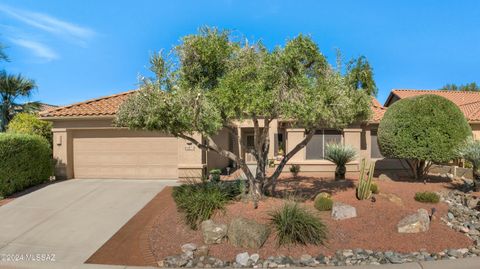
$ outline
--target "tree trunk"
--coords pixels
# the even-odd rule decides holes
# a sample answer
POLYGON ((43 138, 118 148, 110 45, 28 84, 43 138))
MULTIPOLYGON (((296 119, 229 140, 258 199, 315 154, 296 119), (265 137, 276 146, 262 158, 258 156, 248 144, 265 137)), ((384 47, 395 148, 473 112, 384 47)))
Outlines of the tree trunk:
POLYGON ((480 190, 480 174, 479 167, 478 167, 474 165, 473 170, 473 182, 474 186, 473 187, 475 192, 479 192, 480 190))
POLYGON ((345 180, 345 177, 346 169, 345 165, 340 165, 342 166, 337 166, 335 172, 335 180, 345 180))

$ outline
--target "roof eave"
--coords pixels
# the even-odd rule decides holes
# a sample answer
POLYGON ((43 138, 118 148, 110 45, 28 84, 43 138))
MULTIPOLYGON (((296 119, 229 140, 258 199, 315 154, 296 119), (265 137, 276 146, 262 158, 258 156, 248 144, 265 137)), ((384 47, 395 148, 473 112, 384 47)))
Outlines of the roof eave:
POLYGON ((40 118, 43 120, 51 120, 49 121, 56 120, 83 120, 102 119, 113 119, 116 117, 113 115, 92 115, 88 116, 41 116, 40 118))

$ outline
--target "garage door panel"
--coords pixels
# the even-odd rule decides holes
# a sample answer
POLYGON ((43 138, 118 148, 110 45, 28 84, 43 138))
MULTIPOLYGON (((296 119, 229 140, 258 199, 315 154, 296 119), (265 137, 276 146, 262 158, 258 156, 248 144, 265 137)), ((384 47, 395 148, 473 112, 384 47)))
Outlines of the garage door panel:
POLYGON ((74 136, 74 174, 76 178, 135 178, 170 179, 178 177, 178 142, 176 138, 165 136, 154 137, 150 136, 144 137, 139 137, 131 136, 131 133, 122 133, 122 137, 115 137, 115 132, 97 132, 97 138, 91 134, 88 136, 84 135, 74 136))

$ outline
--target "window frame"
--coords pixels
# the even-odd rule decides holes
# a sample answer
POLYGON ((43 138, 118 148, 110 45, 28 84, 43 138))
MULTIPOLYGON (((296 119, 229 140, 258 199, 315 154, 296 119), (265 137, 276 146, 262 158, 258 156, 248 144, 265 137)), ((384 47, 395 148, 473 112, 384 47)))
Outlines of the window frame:
POLYGON ((343 145, 344 143, 344 134, 343 130, 329 129, 319 129, 315 131, 315 135, 316 135, 320 134, 322 137, 322 147, 321 158, 317 158, 313 159, 314 158, 308 158, 307 153, 308 144, 310 143, 309 141, 305 147, 305 154, 304 159, 308 161, 325 161, 325 149, 326 145, 325 144, 325 131, 327 131, 327 136, 328 134, 328 132, 338 132, 334 135, 338 135, 340 136, 340 140, 339 143, 343 145))

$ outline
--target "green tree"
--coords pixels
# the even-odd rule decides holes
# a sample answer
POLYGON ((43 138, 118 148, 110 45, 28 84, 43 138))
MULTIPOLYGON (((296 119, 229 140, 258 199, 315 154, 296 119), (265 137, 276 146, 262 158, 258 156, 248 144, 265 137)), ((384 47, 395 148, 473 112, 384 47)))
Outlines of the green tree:
POLYGON ((466 143, 459 148, 459 156, 472 163, 473 167, 473 175, 474 187, 474 191, 480 191, 480 141, 471 139, 473 138, 469 138, 466 143))
POLYGON ((284 47, 277 47, 270 52, 260 43, 253 43, 233 41, 228 31, 223 31, 212 28, 203 28, 196 34, 185 36, 173 52, 165 56, 161 53, 153 55, 150 61, 152 70, 155 74, 154 78, 145 79, 141 90, 122 105, 117 114, 116 124, 134 129, 160 130, 189 141, 202 149, 215 152, 235 162, 245 174, 249 182, 249 193, 255 202, 269 191, 274 192, 276 181, 287 162, 311 140, 317 128, 341 128, 355 121, 366 119, 370 116, 370 89, 359 89, 352 87, 347 78, 349 74, 344 75, 334 69, 329 65, 317 46, 309 37, 302 35, 288 41, 284 47), (269 136, 270 124, 275 119, 285 119, 290 125, 305 128, 305 138, 286 154, 272 175, 267 176, 268 154, 271 142, 269 136), (243 157, 216 144, 212 137, 223 129, 227 129, 244 150, 256 158, 257 167, 254 173, 250 172, 243 157), (245 138, 237 133, 236 123, 244 120, 252 122, 254 129, 254 148, 247 147, 245 138), (199 139, 193 134, 201 134, 203 138, 199 139))
POLYGON ((34 89, 36 88, 36 84, 33 80, 26 78, 20 75, 16 75, 8 74, 4 71, 0 71, 0 132, 4 132, 8 124, 13 117, 17 112, 21 112, 25 108, 31 107, 34 103, 30 103, 22 104, 16 102, 19 98, 24 97, 29 97, 34 89))
POLYGON ((47 121, 41 120, 36 114, 22 112, 15 115, 11 121, 9 122, 7 132, 12 133, 32 134, 41 136, 47 139, 52 144, 52 123, 47 121))
POLYGON ((421 179, 427 174, 430 167, 433 162, 447 162, 457 157, 457 149, 471 134, 471 129, 465 117, 458 107, 452 102, 442 97, 435 95, 423 95, 399 100, 389 107, 379 125, 378 134, 378 138, 379 146, 383 156, 391 158, 405 159, 409 165, 416 180, 421 179))
POLYGON ((450 84, 448 84, 444 85, 440 90, 459 91, 480 91, 480 87, 474 82, 473 82, 462 85, 450 84))
POLYGON ((5 47, 4 45, 0 43, 0 61, 7 61, 9 60, 8 57, 4 51, 5 47))

